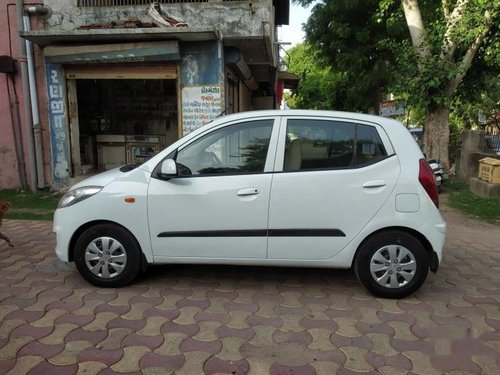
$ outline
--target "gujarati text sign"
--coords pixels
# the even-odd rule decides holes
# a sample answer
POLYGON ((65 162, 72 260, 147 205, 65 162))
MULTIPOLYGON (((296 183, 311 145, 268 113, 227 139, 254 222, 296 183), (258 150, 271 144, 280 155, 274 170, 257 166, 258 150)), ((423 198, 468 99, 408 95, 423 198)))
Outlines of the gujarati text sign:
POLYGON ((221 111, 221 87, 217 85, 208 85, 204 86, 198 86, 184 87, 182 90, 182 110, 183 136, 197 129, 220 115, 221 111))

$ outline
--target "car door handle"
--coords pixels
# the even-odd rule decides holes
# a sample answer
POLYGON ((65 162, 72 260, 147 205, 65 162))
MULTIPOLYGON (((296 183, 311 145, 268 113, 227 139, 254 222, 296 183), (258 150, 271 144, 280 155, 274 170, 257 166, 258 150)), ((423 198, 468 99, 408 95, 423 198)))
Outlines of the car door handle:
POLYGON ((257 188, 245 188, 240 190, 239 190, 237 194, 239 196, 246 196, 255 195, 259 194, 259 192, 257 188))
POLYGON ((386 185, 386 182, 383 180, 371 180, 373 181, 368 181, 363 184, 363 188, 373 188, 382 187, 386 185))

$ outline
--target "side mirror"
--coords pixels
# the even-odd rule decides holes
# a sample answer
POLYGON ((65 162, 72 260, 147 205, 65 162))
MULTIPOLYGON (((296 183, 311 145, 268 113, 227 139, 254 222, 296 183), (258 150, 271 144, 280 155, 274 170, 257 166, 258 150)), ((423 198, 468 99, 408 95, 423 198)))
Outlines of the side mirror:
POLYGON ((162 162, 161 169, 161 174, 165 176, 170 178, 174 177, 178 175, 178 171, 176 162, 172 159, 167 159, 162 162))

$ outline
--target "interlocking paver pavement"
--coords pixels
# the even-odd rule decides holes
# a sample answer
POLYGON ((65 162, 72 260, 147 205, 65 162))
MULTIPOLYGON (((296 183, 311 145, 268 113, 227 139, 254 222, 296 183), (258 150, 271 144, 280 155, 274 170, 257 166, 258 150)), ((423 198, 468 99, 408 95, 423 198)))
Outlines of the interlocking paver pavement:
POLYGON ((443 211, 449 225, 444 261, 437 275, 431 274, 421 290, 411 297, 399 301, 374 298, 359 285, 350 271, 321 269, 193 266, 153 266, 131 286, 119 289, 101 289, 91 286, 81 279, 73 265, 66 265, 55 258, 51 222, 6 220, 2 229, 15 243, 14 249, 0 242, 0 373, 19 374, 137 374, 374 374, 500 374, 500 226, 481 223, 444 206, 443 211))

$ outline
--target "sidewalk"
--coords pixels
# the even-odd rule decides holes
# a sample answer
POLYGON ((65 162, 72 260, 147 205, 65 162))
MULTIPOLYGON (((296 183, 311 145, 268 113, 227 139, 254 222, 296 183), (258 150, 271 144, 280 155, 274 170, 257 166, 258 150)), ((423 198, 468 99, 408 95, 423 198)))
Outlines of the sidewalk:
POLYGON ((0 243, 0 374, 110 374, 114 373, 135 374, 336 374, 497 374, 500 368, 500 227, 470 219, 444 205, 442 210, 449 227, 443 262, 437 275, 429 274, 428 280, 416 295, 399 301, 374 298, 363 289, 350 271, 317 269, 214 266, 158 266, 149 268, 147 273, 131 286, 119 289, 97 289, 82 280, 72 264, 66 265, 55 258, 52 222, 6 220, 1 230, 12 238, 15 248, 0 243))

